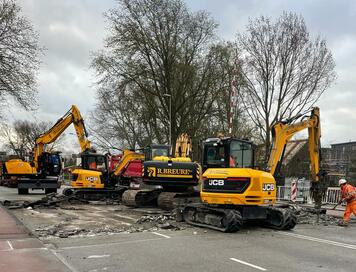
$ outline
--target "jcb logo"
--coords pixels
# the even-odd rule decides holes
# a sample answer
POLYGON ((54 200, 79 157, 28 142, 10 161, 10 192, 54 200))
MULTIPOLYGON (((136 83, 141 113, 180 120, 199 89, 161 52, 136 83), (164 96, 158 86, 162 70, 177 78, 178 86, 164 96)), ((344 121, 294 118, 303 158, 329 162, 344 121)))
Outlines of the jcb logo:
POLYGON ((264 183, 262 187, 262 190, 265 191, 273 191, 275 190, 275 186, 272 182, 272 184, 268 183, 264 183))
POLYGON ((156 168, 154 167, 148 167, 148 171, 147 169, 148 175, 150 177, 155 177, 156 175, 156 168))
POLYGON ((209 180, 209 185, 218 186, 224 186, 224 180, 220 179, 211 179, 213 180, 209 180))
POLYGON ((96 177, 90 176, 85 178, 87 179, 86 180, 90 182, 93 182, 98 180, 98 178, 96 177))

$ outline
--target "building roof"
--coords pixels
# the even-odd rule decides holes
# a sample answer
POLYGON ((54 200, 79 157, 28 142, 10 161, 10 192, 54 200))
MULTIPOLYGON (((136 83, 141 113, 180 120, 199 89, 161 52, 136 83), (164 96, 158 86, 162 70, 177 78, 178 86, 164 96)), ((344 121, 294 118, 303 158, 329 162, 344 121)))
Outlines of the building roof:
POLYGON ((289 163, 293 158, 303 147, 307 142, 309 140, 305 139, 300 139, 302 140, 292 140, 287 143, 283 160, 283 164, 285 165, 289 163))
POLYGON ((346 145, 355 145, 356 143, 356 141, 349 141, 351 142, 347 142, 341 143, 331 144, 331 146, 346 145))

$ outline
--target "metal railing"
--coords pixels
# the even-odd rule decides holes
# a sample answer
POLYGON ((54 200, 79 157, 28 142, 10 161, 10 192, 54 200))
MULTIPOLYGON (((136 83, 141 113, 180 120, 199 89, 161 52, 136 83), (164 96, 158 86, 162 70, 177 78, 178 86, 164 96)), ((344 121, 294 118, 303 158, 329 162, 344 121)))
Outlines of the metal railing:
MULTIPOLYGON (((341 191, 339 187, 329 187, 322 201, 324 203, 336 204, 341 198, 341 191)), ((297 195, 296 202, 305 203, 312 203, 312 200, 310 196, 310 188, 308 187, 297 187, 297 195)), ((291 186, 277 186, 277 200, 285 200, 290 201, 291 199, 291 186)))

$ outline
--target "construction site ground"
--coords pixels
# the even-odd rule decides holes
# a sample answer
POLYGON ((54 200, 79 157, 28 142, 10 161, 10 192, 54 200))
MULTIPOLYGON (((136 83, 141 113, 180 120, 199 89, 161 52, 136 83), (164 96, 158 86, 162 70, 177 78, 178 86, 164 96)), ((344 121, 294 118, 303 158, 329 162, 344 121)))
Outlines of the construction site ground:
MULTIPOLYGON (((337 226, 337 222, 342 214, 342 210, 328 210, 319 224, 315 224, 314 217, 307 214, 300 215, 300 223, 291 231, 278 231, 251 225, 244 227, 240 232, 229 234, 190 226, 184 223, 175 223, 174 214, 154 208, 131 209, 116 203, 95 202, 87 204, 62 204, 57 207, 8 209, 0 205, 0 271, 165 271, 335 271, 355 271, 356 263, 356 223, 354 218, 348 228, 337 226)), ((0 187, 0 201, 36 200, 42 198, 44 194, 34 194, 19 196, 16 189, 0 187)))

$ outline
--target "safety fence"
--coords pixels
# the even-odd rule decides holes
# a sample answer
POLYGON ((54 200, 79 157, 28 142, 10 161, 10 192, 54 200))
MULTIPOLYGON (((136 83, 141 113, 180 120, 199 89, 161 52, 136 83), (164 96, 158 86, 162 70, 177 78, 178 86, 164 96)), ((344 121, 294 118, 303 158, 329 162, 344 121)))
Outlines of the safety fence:
MULTIPOLYGON (((329 187, 324 197, 323 198, 323 203, 325 203, 336 204, 341 198, 341 191, 339 187, 329 187)), ((312 200, 310 196, 310 188, 308 187, 297 187, 297 191, 296 198, 293 200, 300 203, 310 203, 313 201, 312 200)), ((291 187, 292 186, 277 186, 277 200, 286 200, 290 201, 292 200, 291 187)))

